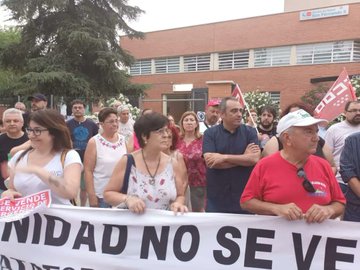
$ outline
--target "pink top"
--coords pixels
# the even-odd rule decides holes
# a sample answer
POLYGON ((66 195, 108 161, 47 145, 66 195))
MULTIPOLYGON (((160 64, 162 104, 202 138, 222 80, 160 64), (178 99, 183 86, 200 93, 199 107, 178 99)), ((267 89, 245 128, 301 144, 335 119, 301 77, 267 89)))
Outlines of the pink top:
POLYGON ((187 168, 188 176, 188 182, 190 186, 201 187, 206 186, 206 171, 205 162, 202 156, 202 145, 203 141, 201 136, 201 138, 193 140, 189 145, 186 145, 185 141, 182 139, 179 140, 177 148, 182 153, 187 168))

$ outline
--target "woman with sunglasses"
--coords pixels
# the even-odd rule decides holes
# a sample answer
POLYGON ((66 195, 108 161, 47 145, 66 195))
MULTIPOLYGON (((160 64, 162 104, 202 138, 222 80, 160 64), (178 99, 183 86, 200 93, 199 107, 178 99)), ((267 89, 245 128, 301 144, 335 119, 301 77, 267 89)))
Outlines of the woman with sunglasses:
POLYGON ((175 212, 188 212, 185 202, 184 194, 187 181, 184 177, 179 165, 176 160, 162 152, 167 147, 168 143, 167 139, 168 135, 168 119, 164 116, 158 113, 153 112, 142 116, 135 122, 134 129, 141 148, 133 153, 122 158, 116 165, 110 180, 105 189, 104 194, 105 201, 111 205, 121 208, 127 208, 131 211, 139 214, 144 212, 147 208, 154 209, 158 209, 171 210, 175 212), (128 175, 126 172, 128 167, 128 175), (128 161, 131 166, 128 166, 128 161))
POLYGON ((2 197, 8 197, 12 199, 17 197, 26 196, 43 190, 50 189, 51 193, 52 203, 58 204, 71 205, 70 200, 76 198, 78 194, 80 182, 80 176, 82 168, 82 164, 79 155, 75 150, 71 150, 72 146, 70 133, 65 123, 63 116, 54 110, 39 110, 30 114, 28 127, 26 131, 28 135, 30 145, 27 149, 17 152, 9 162, 10 174, 9 189, 2 194, 2 197))
POLYGON ((99 112, 98 117, 102 132, 96 135, 90 139, 86 148, 84 156, 84 172, 86 188, 88 195, 90 207, 111 208, 103 199, 103 191, 109 180, 116 164, 122 157, 123 155, 127 153, 127 147, 125 137, 118 133, 119 122, 118 121, 117 111, 113 108, 104 108, 99 112))
POLYGON ((278 121, 277 132, 283 145, 282 150, 259 161, 253 170, 242 195, 240 201, 242 208, 257 214, 275 215, 282 216, 289 220, 305 219, 309 223, 315 222, 319 223, 329 218, 335 218, 341 216, 344 210, 345 200, 344 196, 328 162, 322 158, 314 155, 319 139, 317 134, 318 130, 317 124, 327 120, 313 118, 310 114, 303 110, 297 110, 286 115, 278 121))

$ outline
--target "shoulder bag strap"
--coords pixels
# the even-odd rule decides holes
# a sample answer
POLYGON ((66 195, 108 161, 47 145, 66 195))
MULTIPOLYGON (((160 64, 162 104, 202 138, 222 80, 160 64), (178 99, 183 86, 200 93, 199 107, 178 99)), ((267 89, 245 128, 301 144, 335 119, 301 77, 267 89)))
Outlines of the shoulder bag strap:
POLYGON ((135 165, 134 159, 132 155, 131 154, 127 154, 127 159, 126 170, 124 176, 123 185, 120 193, 127 194, 127 192, 129 180, 130 173, 132 165, 135 165))

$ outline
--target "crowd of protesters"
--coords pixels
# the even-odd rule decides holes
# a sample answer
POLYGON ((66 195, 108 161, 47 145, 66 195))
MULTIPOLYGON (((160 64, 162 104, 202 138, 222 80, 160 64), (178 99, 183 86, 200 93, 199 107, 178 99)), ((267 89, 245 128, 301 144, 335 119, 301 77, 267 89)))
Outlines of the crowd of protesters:
POLYGON ((359 155, 360 129, 360 101, 349 101, 344 108, 345 121, 329 127, 322 139, 318 134, 319 128, 327 125, 327 120, 314 118, 305 104, 295 103, 287 107, 277 121, 277 109, 268 105, 262 107, 258 113, 254 108, 246 112, 236 98, 230 97, 210 100, 205 109, 205 120, 200 122, 195 112, 191 111, 184 112, 178 122, 171 115, 165 116, 148 109, 144 110, 138 119, 132 119, 127 105, 117 101, 112 108, 104 108, 99 112, 97 124, 85 117, 85 104, 80 100, 74 100, 71 105, 73 119, 66 121, 57 111, 47 109, 47 97, 38 93, 29 97, 31 111, 27 112, 24 103, 19 102, 3 113, 3 132, 0 136, 0 153, 1 175, 0 188, 3 197, 14 198, 31 194, 46 189, 51 189, 53 203, 70 205, 75 200, 81 206, 126 208, 135 213, 143 213, 147 208, 171 210, 175 212, 218 212, 225 213, 278 215, 290 220, 304 219, 308 222, 321 222, 329 218, 339 218, 350 221, 360 221, 360 159, 359 155))

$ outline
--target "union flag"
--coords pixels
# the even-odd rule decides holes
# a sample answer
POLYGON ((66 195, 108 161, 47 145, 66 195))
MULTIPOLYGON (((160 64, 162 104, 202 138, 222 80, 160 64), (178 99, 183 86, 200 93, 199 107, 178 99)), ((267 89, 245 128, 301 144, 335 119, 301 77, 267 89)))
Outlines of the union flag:
POLYGON ((232 92, 232 96, 237 98, 242 107, 245 108, 245 101, 240 88, 238 84, 236 84, 235 87, 232 92))
POLYGON ((345 105, 347 101, 352 101, 357 99, 356 94, 355 96, 355 91, 352 85, 347 72, 345 68, 344 69, 339 76, 335 82, 321 101, 315 109, 314 113, 315 117, 325 119, 329 121, 333 120, 341 114, 344 110, 345 105))

